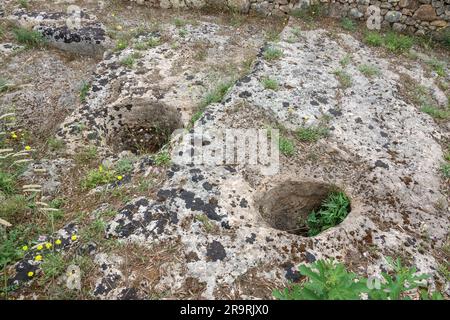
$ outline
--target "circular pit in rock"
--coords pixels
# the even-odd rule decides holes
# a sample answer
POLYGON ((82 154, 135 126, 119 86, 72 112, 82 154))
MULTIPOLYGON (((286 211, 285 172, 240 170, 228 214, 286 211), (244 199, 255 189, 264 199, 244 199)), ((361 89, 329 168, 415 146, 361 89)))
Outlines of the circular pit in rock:
POLYGON ((316 235, 325 229, 336 225, 343 221, 351 210, 349 198, 340 189, 333 185, 315 181, 307 181, 303 182, 293 181, 286 181, 271 189, 263 194, 259 201, 259 211, 263 218, 271 227, 297 235, 304 236, 312 236, 316 235), (317 217, 327 211, 325 210, 332 210, 334 215, 339 212, 339 218, 335 218, 331 217, 332 225, 323 228, 317 222, 317 217), (308 223, 308 219, 314 211, 316 224, 308 223), (338 207, 328 208, 327 206, 330 202, 330 197, 336 202, 331 205, 338 207), (316 228, 315 233, 312 228, 316 228))
POLYGON ((178 111, 158 102, 156 103, 136 103, 125 105, 122 107, 115 108, 115 114, 109 119, 112 119, 108 124, 109 130, 108 143, 113 146, 116 151, 128 150, 136 154, 149 153, 157 153, 164 145, 168 143, 173 132, 177 129, 182 128, 181 118, 178 111))

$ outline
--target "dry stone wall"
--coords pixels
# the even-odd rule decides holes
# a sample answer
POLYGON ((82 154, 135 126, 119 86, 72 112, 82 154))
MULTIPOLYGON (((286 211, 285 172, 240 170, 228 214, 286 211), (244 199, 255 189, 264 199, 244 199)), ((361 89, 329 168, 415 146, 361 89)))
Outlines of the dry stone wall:
POLYGON ((193 8, 216 7, 229 7, 243 13, 254 13, 266 15, 283 15, 291 13, 303 7, 320 2, 326 7, 328 14, 333 17, 342 17, 346 16, 360 20, 366 20, 370 29, 379 29, 385 27, 392 27, 395 31, 413 33, 419 35, 424 35, 428 33, 438 34, 449 31, 450 17, 450 0, 322 0, 318 1, 314 0, 129 0, 142 4, 163 8, 193 8))

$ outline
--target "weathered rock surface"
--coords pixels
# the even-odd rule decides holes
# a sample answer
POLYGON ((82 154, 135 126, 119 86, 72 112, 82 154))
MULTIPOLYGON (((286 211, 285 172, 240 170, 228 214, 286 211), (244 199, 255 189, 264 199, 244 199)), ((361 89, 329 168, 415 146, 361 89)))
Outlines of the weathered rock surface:
MULTIPOLYGON (((270 291, 258 292, 240 284, 239 279, 251 276, 259 281, 276 285, 295 278, 293 270, 297 264, 330 257, 346 261, 362 273, 377 274, 386 266, 383 256, 408 256, 421 272, 435 273, 436 261, 432 247, 443 243, 449 228, 448 207, 438 208, 434 204, 445 198, 438 170, 443 152, 437 141, 444 135, 428 115, 419 113, 416 107, 404 102, 398 91, 400 81, 399 70, 384 58, 373 58, 373 52, 349 35, 341 34, 331 39, 325 30, 303 31, 296 43, 287 42, 293 28, 289 26, 282 32, 282 41, 275 45, 283 50, 283 58, 270 63, 259 57, 251 73, 238 82, 222 103, 209 106, 190 134, 185 133, 181 142, 175 142, 172 156, 176 163, 180 156, 196 152, 193 142, 202 138, 204 143, 197 144, 208 150, 223 148, 223 140, 216 138, 219 128, 261 128, 268 124, 278 123, 290 129, 317 123, 324 114, 330 117, 331 136, 315 146, 299 145, 296 157, 292 160, 282 157, 280 171, 274 176, 262 176, 249 165, 175 164, 168 173, 168 180, 159 192, 157 201, 141 198, 130 202, 109 225, 108 234, 135 243, 150 244, 180 241, 180 254, 185 260, 165 264, 163 275, 157 286, 158 290, 178 290, 191 278, 206 286, 200 295, 207 298, 239 297, 244 298, 270 297, 270 291), (259 209, 264 193, 280 185, 300 185, 309 181, 341 186, 352 199, 352 211, 343 223, 313 238, 307 238, 275 229, 262 219, 259 209), (341 90, 333 73, 350 47, 355 53, 347 71, 355 75, 352 88, 341 90), (380 68, 382 75, 369 80, 357 70, 357 65, 370 62, 380 68), (276 78, 281 85, 278 91, 265 90, 260 81, 267 76, 276 78), (307 160, 310 152, 319 152, 320 161, 307 160), (208 228, 202 220, 197 216, 207 217, 208 228), (202 128, 203 136, 198 136, 195 130, 202 128)), ((117 271, 114 288, 107 290, 102 287, 100 297, 114 298, 127 287, 121 274, 117 271)))
POLYGON ((74 16, 66 13, 60 12, 49 13, 43 12, 27 12, 23 8, 12 13, 7 19, 21 27, 32 29, 41 33, 50 45, 62 50, 77 54, 95 57, 102 57, 104 51, 112 45, 111 41, 107 35, 105 27, 100 23, 96 19, 81 11, 74 16))

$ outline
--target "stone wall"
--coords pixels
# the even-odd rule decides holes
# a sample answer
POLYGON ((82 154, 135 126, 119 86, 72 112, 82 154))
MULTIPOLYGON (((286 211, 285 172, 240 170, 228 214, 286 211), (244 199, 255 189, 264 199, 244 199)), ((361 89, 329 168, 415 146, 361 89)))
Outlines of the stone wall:
POLYGON ((154 7, 167 8, 180 8, 229 7, 243 13, 254 13, 266 15, 284 15, 309 5, 315 1, 324 4, 329 15, 335 17, 342 17, 347 16, 355 19, 368 21, 368 28, 377 29, 391 26, 395 31, 413 33, 419 35, 424 35, 430 32, 434 34, 440 33, 444 30, 448 31, 450 22, 450 0, 128 0, 154 7))

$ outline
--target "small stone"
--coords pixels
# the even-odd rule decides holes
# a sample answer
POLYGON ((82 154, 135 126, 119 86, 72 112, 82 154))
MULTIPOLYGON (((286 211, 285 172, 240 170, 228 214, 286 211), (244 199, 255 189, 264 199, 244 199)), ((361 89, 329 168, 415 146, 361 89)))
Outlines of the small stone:
POLYGON ((393 23, 398 22, 400 19, 402 15, 402 13, 398 11, 388 11, 386 15, 385 14, 385 18, 388 22, 393 23))
POLYGON ((442 20, 435 20, 437 21, 433 21, 430 23, 432 27, 433 26, 440 28, 444 28, 447 27, 448 23, 446 21, 442 20))
POLYGON ((416 11, 413 16, 415 19, 425 21, 432 21, 437 19, 437 16, 434 8, 430 5, 421 5, 416 11))

